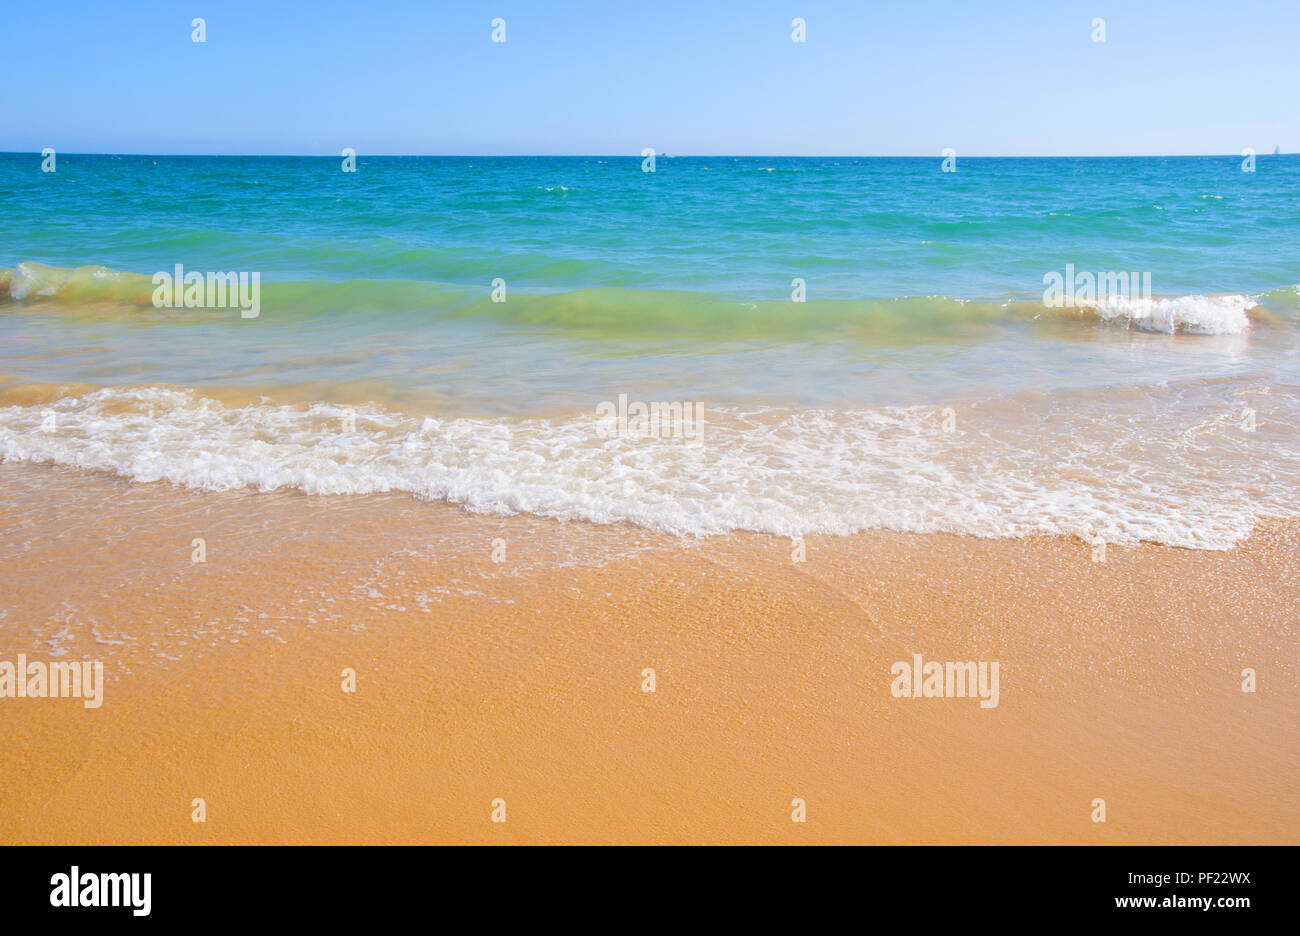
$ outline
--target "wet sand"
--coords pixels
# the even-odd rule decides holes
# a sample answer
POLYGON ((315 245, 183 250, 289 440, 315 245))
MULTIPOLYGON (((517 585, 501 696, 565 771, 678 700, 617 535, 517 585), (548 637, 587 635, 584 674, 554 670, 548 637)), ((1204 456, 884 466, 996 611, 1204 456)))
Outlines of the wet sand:
POLYGON ((1005 540, 883 533, 808 538, 801 563, 790 540, 749 534, 685 541, 624 527, 475 515, 401 495, 315 498, 296 494, 203 494, 64 469, 0 465, 0 659, 103 660, 107 680, 101 709, 70 699, 0 699, 0 843, 1300 843, 1300 670, 1295 617, 1300 591, 1300 523, 1267 524, 1232 552, 1111 546, 1100 563, 1087 543, 1055 538, 1005 540), (890 667, 918 652, 927 660, 999 662, 999 705, 984 709, 973 699, 894 699, 890 667), (791 822, 793 798, 805 800, 807 822, 791 822), (1257 692, 1241 691, 1245 667, 1257 671, 1257 692), (191 821, 195 797, 206 800, 207 822, 191 821), (1092 822, 1094 798, 1106 800, 1106 822, 1092 822), (342 691, 344 668, 356 670, 356 692, 342 691), (505 800, 506 822, 491 821, 496 798, 505 800), (646 669, 655 670, 655 692, 641 691, 646 669), (204 539, 205 562, 193 562, 195 538, 204 539))

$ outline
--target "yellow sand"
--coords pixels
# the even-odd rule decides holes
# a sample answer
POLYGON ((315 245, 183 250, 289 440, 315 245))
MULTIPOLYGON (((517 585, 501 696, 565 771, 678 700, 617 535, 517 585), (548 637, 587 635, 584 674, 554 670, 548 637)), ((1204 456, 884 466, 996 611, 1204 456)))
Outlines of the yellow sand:
POLYGON ((1086 544, 1060 539, 986 540, 882 533, 807 539, 805 562, 793 562, 791 541, 750 534, 684 542, 635 530, 531 519, 479 517, 401 496, 353 498, 193 493, 60 469, 0 466, 0 658, 102 659, 108 679, 102 708, 87 711, 78 700, 0 699, 0 843, 605 843, 1300 843, 1300 750, 1296 634, 1300 525, 1267 525, 1230 553, 1112 545, 1101 563, 1086 544), (1000 662, 1000 705, 986 710, 973 700, 894 699, 890 666, 919 652, 928 660, 1000 662), (1258 691, 1241 692, 1245 667, 1257 671, 1258 691), (207 822, 192 822, 193 799, 205 800, 207 822), (805 800, 807 822, 792 822, 793 799, 805 800), (356 692, 342 691, 344 668, 356 670, 356 692), (1106 822, 1092 822, 1096 797, 1106 800, 1106 822), (206 562, 192 562, 194 538, 203 538, 206 562), (506 822, 491 821, 496 798, 505 800, 506 822), (656 692, 642 692, 645 669, 655 670, 656 692), (505 540, 505 561, 493 562, 493 540, 505 540))

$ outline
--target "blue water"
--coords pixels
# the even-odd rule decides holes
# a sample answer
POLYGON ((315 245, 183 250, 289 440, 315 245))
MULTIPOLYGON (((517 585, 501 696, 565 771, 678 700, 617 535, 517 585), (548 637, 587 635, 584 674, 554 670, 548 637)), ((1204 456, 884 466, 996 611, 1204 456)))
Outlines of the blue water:
POLYGON ((971 298, 1041 294, 1043 273, 1061 269, 1150 271, 1156 295, 1251 293, 1300 284, 1300 156, 1259 156, 1255 173, 1243 172, 1240 157, 1120 158, 960 158, 955 172, 944 173, 939 158, 657 158, 655 173, 642 172, 640 157, 473 158, 360 156, 355 173, 344 173, 339 158, 59 155, 55 173, 43 173, 37 154, 0 154, 0 267, 31 260, 63 268, 97 263, 118 270, 152 272, 182 261, 194 269, 259 269, 268 280, 399 278, 484 288, 496 276, 525 291, 609 287, 697 290, 744 298, 783 298, 794 276, 806 279, 809 298, 877 298, 936 295, 971 298))
POLYGON ((1300 513, 1300 157, 1260 157, 1252 174, 1235 158, 962 159, 946 174, 939 159, 665 158, 643 173, 641 158, 360 158, 351 174, 335 159, 59 155, 56 173, 41 173, 39 156, 7 154, 0 164, 0 462, 57 465, 206 490, 296 490, 317 496, 398 491, 487 513, 522 513, 696 535, 743 529, 790 536, 880 528, 986 536, 1073 535, 1084 539, 1230 549, 1266 518, 1300 513), (259 275, 259 308, 166 306, 152 279, 181 263, 187 271, 259 275), (689 406, 705 413, 703 437, 603 432, 597 414, 622 399, 689 406), (1075 272, 1150 274, 1151 295, 1060 308, 1044 303, 1044 276, 1075 272))

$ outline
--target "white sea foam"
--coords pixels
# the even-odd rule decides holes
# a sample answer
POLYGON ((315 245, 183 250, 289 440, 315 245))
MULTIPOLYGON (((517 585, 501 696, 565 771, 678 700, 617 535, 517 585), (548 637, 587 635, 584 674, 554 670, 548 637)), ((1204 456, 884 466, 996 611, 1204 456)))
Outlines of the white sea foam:
POLYGON ((846 534, 872 528, 920 532, 951 531, 990 537, 1063 534, 1123 543, 1147 540, 1188 547, 1225 549, 1247 536, 1259 514, 1292 514, 1299 456, 1294 434, 1240 433, 1214 415, 1171 418, 1143 401, 1129 416, 1101 408, 1088 417, 991 419, 964 411, 951 432, 936 408, 886 408, 871 410, 710 409, 702 446, 671 439, 599 438, 594 414, 565 420, 421 418, 370 407, 355 410, 355 431, 346 431, 345 410, 332 405, 230 407, 188 391, 146 387, 102 390, 44 406, 0 408, 0 455, 4 460, 62 465, 110 472, 141 482, 165 481, 196 489, 299 490, 315 496, 400 491, 486 513, 518 513, 602 523, 629 522, 652 530, 690 535, 749 530, 789 536, 817 533, 846 534))
POLYGON ((1214 296, 1190 295, 1173 298, 1150 298, 1110 296, 1088 305, 1104 322, 1124 324, 1143 331, 1167 333, 1216 334, 1242 334, 1250 329, 1250 321, 1247 311, 1257 305, 1254 299, 1241 295, 1214 296))

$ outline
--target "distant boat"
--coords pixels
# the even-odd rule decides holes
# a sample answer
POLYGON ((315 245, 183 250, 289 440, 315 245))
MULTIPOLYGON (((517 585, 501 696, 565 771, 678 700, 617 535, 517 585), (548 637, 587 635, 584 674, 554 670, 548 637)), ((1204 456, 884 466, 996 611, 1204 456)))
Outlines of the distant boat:
POLYGON ((1275 149, 1273 155, 1279 155, 1280 153, 1280 144, 1279 146, 1275 146, 1275 149))

